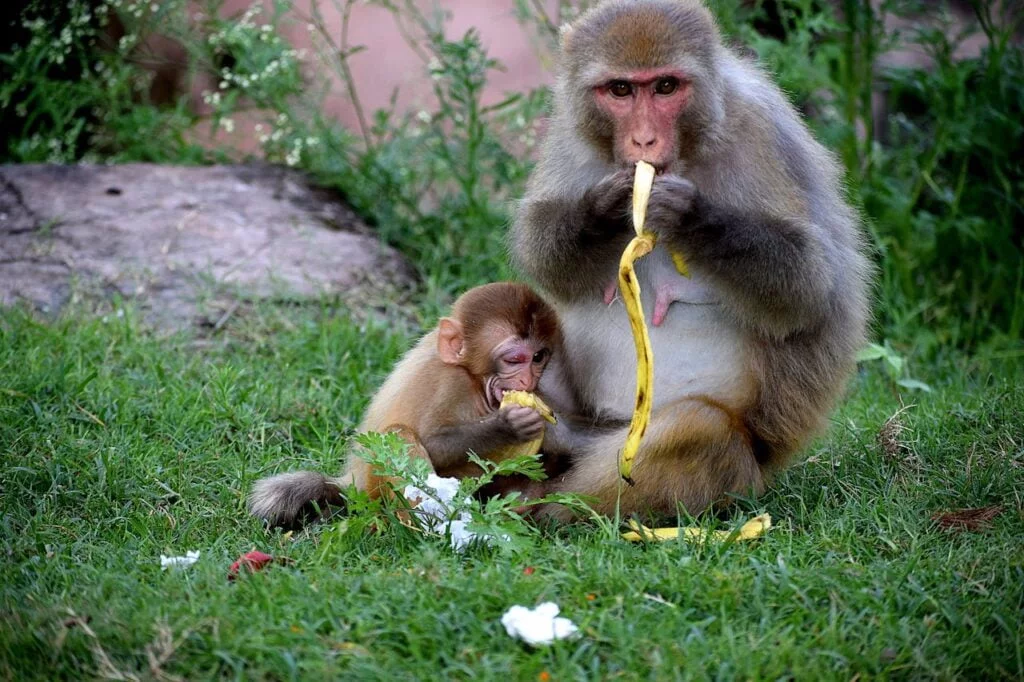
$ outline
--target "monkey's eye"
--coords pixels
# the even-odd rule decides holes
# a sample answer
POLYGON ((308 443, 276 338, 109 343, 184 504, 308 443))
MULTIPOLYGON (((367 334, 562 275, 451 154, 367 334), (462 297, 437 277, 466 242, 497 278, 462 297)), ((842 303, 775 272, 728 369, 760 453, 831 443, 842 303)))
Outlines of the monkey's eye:
POLYGON ((539 363, 543 362, 547 359, 551 352, 547 349, 541 349, 534 354, 532 360, 535 363, 539 363))
POLYGON ((616 97, 623 98, 631 95, 633 91, 631 84, 626 81, 612 81, 608 87, 609 92, 616 97))
POLYGON ((654 88, 654 92, 659 95, 669 95, 675 92, 680 82, 674 78, 662 78, 657 81, 654 88))

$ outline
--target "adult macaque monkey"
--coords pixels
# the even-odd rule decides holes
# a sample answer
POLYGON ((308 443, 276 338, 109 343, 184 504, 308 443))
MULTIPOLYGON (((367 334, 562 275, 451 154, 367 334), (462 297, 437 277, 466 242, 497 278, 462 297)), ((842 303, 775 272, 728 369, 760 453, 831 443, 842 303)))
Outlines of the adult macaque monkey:
MULTIPOLYGON (((439 475, 459 477, 478 474, 481 470, 467 459, 468 450, 484 458, 511 445, 538 439, 544 430, 545 420, 536 409, 518 406, 499 407, 505 390, 534 392, 547 363, 560 345, 560 328, 554 310, 524 284, 505 282, 475 287, 456 300, 450 317, 443 318, 395 367, 370 404, 358 429, 361 433, 395 431, 410 444, 409 456, 427 459, 439 475)), ((258 481, 249 500, 251 512, 275 525, 292 526, 331 504, 344 504, 343 491, 351 485, 375 498, 390 491, 390 480, 380 475, 368 462, 351 454, 344 475, 333 479, 316 472, 291 472, 258 481)), ((525 482, 513 480, 493 490, 500 493, 525 482)))
MULTIPOLYGON (((637 264, 645 309, 651 312, 656 294, 675 302, 650 329, 654 361, 654 412, 631 473, 636 485, 622 488, 621 511, 675 514, 680 505, 694 514, 730 495, 761 492, 768 477, 823 428, 865 338, 869 273, 857 214, 844 200, 839 168, 831 155, 814 139, 790 103, 763 72, 724 47, 711 13, 696 0, 627 0, 601 3, 563 31, 553 117, 539 164, 532 175, 510 236, 514 262, 552 296, 562 323, 567 373, 560 379, 594 422, 618 428, 559 430, 545 441, 545 452, 563 449, 573 456, 570 469, 547 489, 595 495, 599 512, 612 512, 620 484, 616 463, 633 405, 636 355, 623 305, 605 303, 603 292, 615 278, 619 256, 634 232, 628 217, 635 163, 643 159, 657 168, 645 225, 658 236, 658 249, 637 264), (684 255, 693 279, 673 275, 666 247, 684 255)), ((555 390, 552 371, 541 386, 555 390)))

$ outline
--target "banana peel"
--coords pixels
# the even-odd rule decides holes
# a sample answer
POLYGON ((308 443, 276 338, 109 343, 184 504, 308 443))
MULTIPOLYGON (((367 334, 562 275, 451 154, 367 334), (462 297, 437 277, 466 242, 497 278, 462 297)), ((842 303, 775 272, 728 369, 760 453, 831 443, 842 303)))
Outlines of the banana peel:
MULTIPOLYGON (((649 423, 653 406, 653 353, 640 296, 640 290, 634 267, 635 261, 653 250, 656 244, 656 234, 644 229, 647 210, 656 170, 652 165, 639 160, 635 170, 632 200, 632 216, 636 236, 629 242, 620 259, 618 273, 619 287, 629 320, 637 356, 637 378, 634 408, 625 443, 619 457, 619 474, 628 484, 632 485, 631 473, 633 462, 649 423)), ((680 274, 689 278, 689 271, 684 257, 679 252, 671 252, 672 261, 680 274)))
MULTIPOLYGON (((499 409, 514 406, 528 407, 537 411, 549 423, 556 424, 557 420, 549 406, 539 397, 535 394, 524 391, 504 391, 499 409)), ((497 462, 516 456, 529 456, 537 454, 540 450, 544 435, 543 431, 539 437, 531 441, 511 445, 490 454, 488 459, 497 462)))
POLYGON ((649 423, 653 404, 653 352, 641 302, 639 285, 634 268, 634 261, 654 249, 655 240, 653 235, 646 233, 633 238, 627 246, 620 260, 618 277, 620 290, 627 313, 635 345, 637 360, 636 384, 634 410, 627 433, 627 437, 619 457, 619 474, 629 485, 634 484, 630 476, 633 462, 649 423))
POLYGON ((634 409, 624 445, 619 456, 619 475, 632 486, 631 472, 633 461, 650 420, 653 402, 653 353, 642 305, 639 286, 634 267, 635 260, 653 251, 656 241, 655 234, 644 230, 647 207, 652 190, 655 170, 651 164, 639 161, 635 171, 632 204, 634 228, 637 234, 628 244, 620 259, 618 273, 619 287, 629 320, 637 357, 637 374, 634 409))
POLYGON ((630 520, 629 526, 632 530, 620 535, 624 540, 636 542, 643 541, 661 542, 674 540, 680 537, 690 542, 703 543, 708 541, 721 542, 732 540, 751 540, 761 537, 773 526, 770 515, 766 513, 751 518, 737 529, 731 531, 721 530, 711 530, 694 526, 681 527, 649 528, 640 524, 634 520, 630 520))

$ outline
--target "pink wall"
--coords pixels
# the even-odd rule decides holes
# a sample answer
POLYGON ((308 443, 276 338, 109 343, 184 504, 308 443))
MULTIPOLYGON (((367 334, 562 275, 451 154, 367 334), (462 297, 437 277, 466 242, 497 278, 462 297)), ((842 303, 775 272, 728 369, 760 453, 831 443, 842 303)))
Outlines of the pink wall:
MULTIPOLYGON (((399 109, 431 108, 430 83, 425 65, 403 40, 390 11, 359 3, 352 8, 349 32, 350 45, 366 45, 366 50, 351 57, 349 61, 363 106, 368 115, 380 108, 387 107, 393 90, 399 88, 399 109)), ((446 24, 446 35, 451 39, 459 38, 471 27, 477 29, 489 56, 501 62, 506 70, 491 72, 485 96, 486 103, 499 101, 506 92, 523 90, 551 80, 550 72, 541 65, 541 58, 531 40, 530 30, 517 23, 514 12, 514 0, 442 0, 439 4, 452 17, 446 24)), ((311 3, 317 1, 335 43, 340 43, 341 18, 334 4, 327 0, 297 0, 283 25, 284 33, 297 49, 309 48, 311 43, 306 21, 311 3)), ((335 82, 332 95, 326 103, 327 112, 338 117, 346 126, 354 129, 356 117, 340 83, 335 82)), ((226 15, 241 14, 251 3, 247 0, 226 0, 224 10, 226 15)), ((318 64, 314 55, 308 55, 305 61, 310 68, 318 64)), ((418 2, 421 7, 429 8, 430 2, 418 2)))

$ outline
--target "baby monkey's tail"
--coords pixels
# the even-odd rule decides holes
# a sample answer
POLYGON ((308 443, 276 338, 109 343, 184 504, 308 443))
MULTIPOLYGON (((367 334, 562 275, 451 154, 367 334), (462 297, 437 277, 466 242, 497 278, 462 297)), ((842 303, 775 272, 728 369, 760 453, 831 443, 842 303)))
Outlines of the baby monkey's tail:
POLYGON ((329 505, 343 505, 346 501, 341 491, 349 485, 348 477, 330 478, 318 472, 300 471, 281 474, 259 480, 255 485, 248 501, 250 513, 267 521, 269 525, 287 528, 295 528, 307 521, 322 517, 328 511, 329 505))

